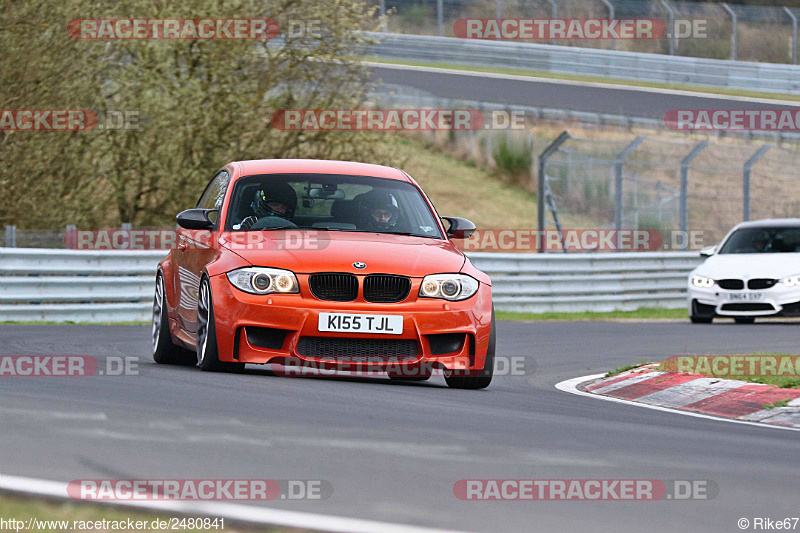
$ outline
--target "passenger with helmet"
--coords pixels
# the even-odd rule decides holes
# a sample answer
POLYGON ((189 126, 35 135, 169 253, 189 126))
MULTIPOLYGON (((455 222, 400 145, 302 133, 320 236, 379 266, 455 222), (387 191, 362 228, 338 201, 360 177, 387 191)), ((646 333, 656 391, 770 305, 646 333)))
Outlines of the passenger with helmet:
POLYGON ((362 196, 360 206, 360 217, 363 230, 378 232, 391 232, 397 227, 399 215, 399 210, 394 196, 386 191, 374 190, 362 196))
POLYGON ((282 182, 264 185, 264 187, 256 192, 255 199, 250 205, 254 215, 248 216, 240 223, 239 228, 244 230, 252 228, 259 220, 265 217, 277 217, 289 220, 293 218, 297 205, 297 196, 295 191, 288 183, 282 182))

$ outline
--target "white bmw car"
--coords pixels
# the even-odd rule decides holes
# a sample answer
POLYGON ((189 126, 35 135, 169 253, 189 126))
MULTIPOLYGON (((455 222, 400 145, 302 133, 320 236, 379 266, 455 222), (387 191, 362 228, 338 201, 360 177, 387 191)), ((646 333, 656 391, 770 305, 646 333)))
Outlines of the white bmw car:
POLYGON ((756 317, 781 316, 800 316, 800 219, 770 219, 742 223, 734 227, 718 246, 703 249, 700 255, 707 256, 707 260, 691 272, 688 282, 688 305, 692 323, 711 323, 715 317, 729 317, 740 323, 752 323, 756 317))

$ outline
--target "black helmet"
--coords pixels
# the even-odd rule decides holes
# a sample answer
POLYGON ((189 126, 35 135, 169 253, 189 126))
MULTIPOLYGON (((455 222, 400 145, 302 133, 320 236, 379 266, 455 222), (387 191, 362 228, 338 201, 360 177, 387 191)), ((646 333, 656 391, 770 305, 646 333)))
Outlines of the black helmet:
POLYGON ((294 215, 297 205, 297 195, 293 188, 287 183, 283 182, 265 185, 261 190, 257 191, 255 199, 251 206, 254 212, 259 218, 268 216, 281 217, 287 219, 291 219, 294 215), (279 212, 269 207, 268 204, 273 202, 280 203, 287 207, 286 212, 279 212))
POLYGON ((395 227, 397 223, 399 210, 394 196, 386 191, 374 190, 362 196, 361 205, 361 216, 365 229, 373 231, 388 231, 395 227))

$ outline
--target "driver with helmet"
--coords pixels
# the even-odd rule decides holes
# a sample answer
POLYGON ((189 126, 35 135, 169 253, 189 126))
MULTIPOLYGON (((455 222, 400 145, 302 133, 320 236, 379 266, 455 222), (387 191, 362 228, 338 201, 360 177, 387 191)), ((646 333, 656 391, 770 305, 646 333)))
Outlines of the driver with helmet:
POLYGON ((398 222, 399 210, 394 196, 387 191, 374 190, 365 194, 361 200, 361 224, 364 230, 378 232, 389 232, 396 228, 398 222))
POLYGON ((264 217, 278 217, 289 220, 293 217, 297 206, 297 196, 295 191, 288 183, 282 182, 265 185, 262 189, 256 191, 255 200, 249 205, 255 215, 248 216, 240 223, 239 228, 245 230, 251 228, 260 219, 264 217))

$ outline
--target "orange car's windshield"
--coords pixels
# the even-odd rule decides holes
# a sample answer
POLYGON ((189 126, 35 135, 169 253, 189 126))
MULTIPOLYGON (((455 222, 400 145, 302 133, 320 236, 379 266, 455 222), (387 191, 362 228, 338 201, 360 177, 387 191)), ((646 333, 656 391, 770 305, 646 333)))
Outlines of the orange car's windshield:
POLYGON ((410 183, 396 180, 362 176, 319 174, 272 174, 243 177, 236 181, 229 205, 226 226, 226 231, 258 231, 294 228, 310 228, 322 230, 400 234, 439 239, 443 238, 434 214, 418 189, 410 183))

